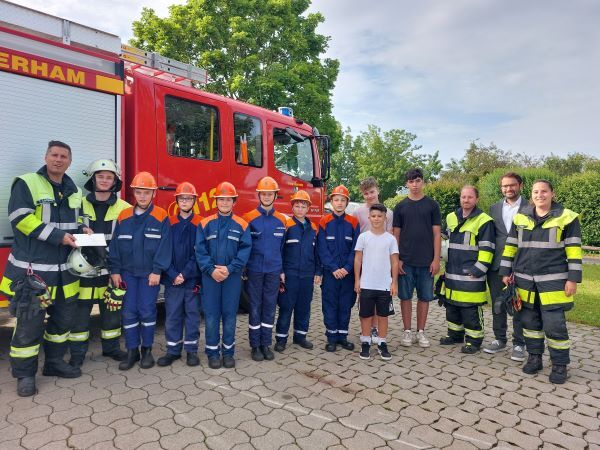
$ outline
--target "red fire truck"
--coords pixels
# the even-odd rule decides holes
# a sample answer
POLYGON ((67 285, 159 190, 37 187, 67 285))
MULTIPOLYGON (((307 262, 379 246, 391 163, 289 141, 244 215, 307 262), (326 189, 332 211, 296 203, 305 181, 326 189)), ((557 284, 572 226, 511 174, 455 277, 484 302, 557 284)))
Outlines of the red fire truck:
MULTIPOLYGON (((199 193, 197 208, 202 216, 215 211, 214 188, 220 181, 228 180, 237 187, 239 195, 236 211, 241 214, 254 207, 257 201, 255 187, 261 177, 268 175, 276 179, 281 189, 277 198, 277 210, 290 212, 289 197, 300 188, 310 193, 312 204, 309 214, 316 219, 323 214, 324 186, 329 174, 329 139, 299 119, 239 101, 202 91, 199 87, 208 80, 206 72, 196 67, 123 45, 117 36, 5 1, 0 0, 0 131, 3 158, 0 167, 0 272, 2 272, 14 236, 6 215, 11 183, 15 176, 36 170, 43 165, 43 157, 48 140, 57 139, 69 143, 73 150, 73 161, 68 173, 81 187, 86 177, 81 173, 92 160, 108 157, 120 163, 126 187, 137 172, 147 171, 155 175, 159 186, 157 204, 174 211, 173 195, 176 185, 183 181, 192 181, 199 193)), ((123 189, 123 195, 131 201, 129 189, 123 189)))

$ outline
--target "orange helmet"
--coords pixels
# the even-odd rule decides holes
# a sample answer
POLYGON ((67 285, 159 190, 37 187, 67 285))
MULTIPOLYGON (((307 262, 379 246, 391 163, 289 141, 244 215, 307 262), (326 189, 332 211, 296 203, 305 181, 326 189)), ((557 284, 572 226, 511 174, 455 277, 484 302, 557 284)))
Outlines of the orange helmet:
POLYGON ((292 204, 296 201, 303 201, 307 202, 309 206, 312 204, 309 194, 305 191, 303 190, 299 190, 291 196, 290 201, 292 204))
POLYGON ((176 197, 182 195, 191 195, 196 196, 198 195, 194 186, 194 185, 188 182, 182 182, 182 183, 178 185, 174 195, 176 197))
POLYGON ((267 176, 265 177, 264 177, 258 182, 256 190, 258 192, 275 192, 279 191, 278 183, 271 177, 267 176))
POLYGON ((347 200, 350 200, 349 193, 348 189, 343 185, 339 185, 334 188, 330 194, 329 196, 330 200, 333 195, 339 195, 343 196, 347 198, 347 200))
POLYGON ((131 183, 130 187, 134 188, 158 190, 157 184, 153 175, 148 172, 141 172, 136 174, 131 183))
POLYGON ((216 198, 237 198, 238 196, 235 186, 229 182, 224 181, 219 184, 216 188, 213 197, 216 198))

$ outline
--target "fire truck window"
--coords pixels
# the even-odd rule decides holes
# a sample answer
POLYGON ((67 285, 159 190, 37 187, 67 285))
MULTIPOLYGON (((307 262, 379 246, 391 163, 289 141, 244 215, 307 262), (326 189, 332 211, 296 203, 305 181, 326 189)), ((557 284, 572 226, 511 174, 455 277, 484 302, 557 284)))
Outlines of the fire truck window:
POLYGON ((183 99, 171 96, 165 96, 166 127, 166 147, 169 154, 174 156, 216 161, 220 160, 219 123, 218 110, 214 107, 183 99))
POLYGON ((302 142, 297 142, 290 137, 283 129, 274 129, 273 137, 275 166, 280 171, 306 181, 312 180, 314 172, 313 155, 311 142, 308 138, 302 142))
POLYGON ((236 162, 241 165, 246 165, 256 167, 262 167, 262 158, 263 154, 262 141, 262 131, 261 122, 258 118, 239 113, 234 113, 234 130, 235 152, 236 162))

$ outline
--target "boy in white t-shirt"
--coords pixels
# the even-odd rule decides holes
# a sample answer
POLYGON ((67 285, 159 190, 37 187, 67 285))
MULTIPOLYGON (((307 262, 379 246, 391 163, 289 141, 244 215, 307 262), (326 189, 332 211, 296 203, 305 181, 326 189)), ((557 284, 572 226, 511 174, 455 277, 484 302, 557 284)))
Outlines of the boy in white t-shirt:
POLYGON ((361 350, 359 357, 366 360, 370 359, 371 331, 371 323, 376 312, 379 328, 379 337, 378 352, 383 360, 391 359, 386 340, 388 328, 388 316, 393 313, 392 296, 397 295, 398 247, 394 236, 385 231, 386 216, 387 208, 381 204, 375 204, 370 206, 369 212, 370 230, 361 234, 358 238, 355 250, 354 270, 355 276, 355 290, 359 295, 359 315, 361 323, 361 350))

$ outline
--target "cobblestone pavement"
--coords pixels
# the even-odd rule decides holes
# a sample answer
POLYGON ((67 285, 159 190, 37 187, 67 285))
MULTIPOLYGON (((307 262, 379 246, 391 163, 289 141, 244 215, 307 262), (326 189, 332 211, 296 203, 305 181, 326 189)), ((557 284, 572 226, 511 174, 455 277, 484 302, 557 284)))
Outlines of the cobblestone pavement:
MULTIPOLYGON (((0 448, 96 448, 146 449, 165 448, 251 448, 356 449, 385 448, 399 449, 448 448, 537 448, 600 449, 600 337, 597 328, 570 325, 573 343, 569 382, 560 387, 549 384, 547 355, 543 373, 536 376, 523 375, 519 363, 511 362, 507 354, 463 356, 457 348, 440 347, 436 342, 445 333, 443 309, 433 304, 427 329, 433 345, 429 349, 400 347, 400 316, 393 316, 389 341, 393 359, 387 363, 376 357, 366 362, 359 359, 357 353, 341 350, 333 354, 324 352, 323 325, 316 293, 310 337, 317 346, 309 352, 292 345, 272 362, 252 362, 247 344, 247 316, 239 316, 236 370, 208 370, 205 357, 201 367, 191 368, 178 360, 171 367, 142 370, 136 367, 126 373, 118 370, 116 362, 102 357, 97 338, 79 379, 37 378, 39 393, 31 398, 20 399, 15 393, 16 383, 10 376, 7 358, 11 329, 4 312, 0 324, 0 448)), ((153 355, 160 356, 166 347, 161 327, 153 355)), ((358 320, 355 309, 352 320, 352 340, 357 342, 358 320)), ((490 341, 491 321, 488 310, 486 342, 490 341)))

